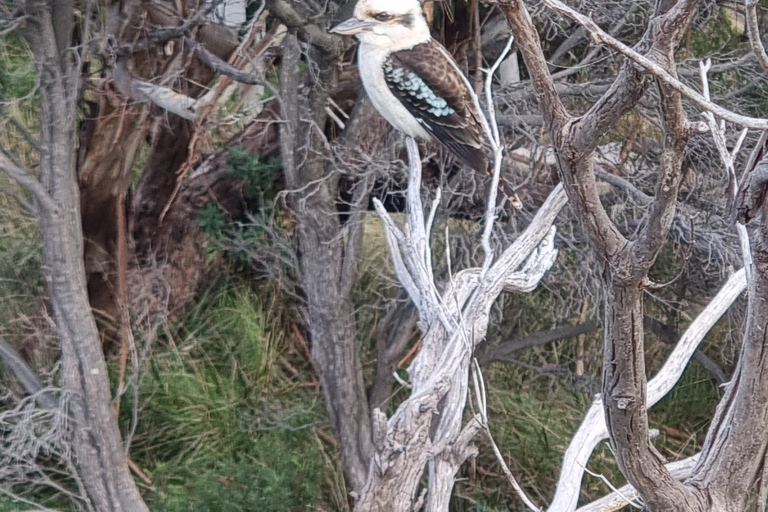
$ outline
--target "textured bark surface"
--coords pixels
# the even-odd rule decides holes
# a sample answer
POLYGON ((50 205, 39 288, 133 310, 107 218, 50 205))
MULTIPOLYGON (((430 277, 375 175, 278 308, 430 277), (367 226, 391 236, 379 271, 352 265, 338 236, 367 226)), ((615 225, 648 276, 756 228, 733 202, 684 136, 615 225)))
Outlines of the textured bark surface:
MULTIPOLYGON (((683 157, 692 129, 685 116, 680 94, 662 85, 660 91, 665 133, 664 149, 657 179, 656 193, 642 229, 634 240, 626 239, 604 209, 597 190, 594 166, 594 151, 599 141, 640 99, 651 82, 648 76, 628 62, 606 93, 580 118, 571 117, 561 102, 541 51, 538 36, 522 1, 505 2, 503 7, 526 61, 553 139, 561 177, 571 202, 587 228, 593 246, 604 265, 603 280, 606 289, 605 310, 605 354, 602 389, 605 417, 613 450, 620 468, 629 481, 639 492, 649 510, 699 512, 709 510, 707 501, 701 493, 675 480, 664 465, 664 460, 651 444, 647 416, 647 379, 645 371, 643 309, 642 299, 648 273, 666 239, 675 210, 683 157)), ((696 9, 697 1, 676 2, 658 2, 645 34, 635 48, 675 77, 674 52, 696 9)), ((560 9, 563 4, 548 0, 553 7, 560 9)))
MULTIPOLYGON (((751 499, 758 498, 758 504, 767 502, 768 484, 765 480, 768 457, 768 362, 768 204, 765 200, 766 186, 765 181, 752 179, 752 175, 763 175, 768 167, 768 160, 764 157, 754 168, 746 170, 742 178, 742 189, 746 191, 744 202, 750 202, 751 207, 759 207, 759 218, 749 225, 749 238, 752 260, 748 283, 749 303, 746 330, 737 368, 719 405, 711 425, 697 465, 687 483, 707 496, 713 510, 736 512, 743 511, 751 499), (760 204, 753 201, 754 197, 761 197, 760 204)), ((758 145, 754 153, 765 155, 765 147, 758 145)), ((737 210, 747 211, 743 204, 736 202, 737 210)))
MULTIPOLYGON (((78 166, 90 303, 99 316, 101 329, 107 340, 114 335, 114 322, 119 319, 117 289, 118 208, 130 213, 132 209, 120 201, 129 189, 137 156, 151 130, 152 144, 148 162, 142 174, 141 184, 157 195, 154 205, 163 198, 169 198, 175 186, 175 172, 186 159, 191 127, 190 123, 130 97, 129 77, 154 81, 168 74, 181 74, 172 82, 174 89, 192 97, 199 97, 215 76, 212 70, 191 56, 183 44, 165 45, 157 43, 145 50, 134 52, 127 50, 117 56, 113 66, 105 68, 102 80, 94 92, 97 99, 81 126, 78 166)), ((130 48, 137 39, 147 31, 177 26, 178 17, 171 15, 177 4, 160 1, 150 2, 120 2, 109 4, 105 11, 107 30, 113 30, 112 36, 119 47, 130 48)), ((226 59, 237 45, 234 33, 226 27, 202 26, 197 37, 219 57, 226 59)), ((152 237, 158 225, 159 212, 152 211, 147 217, 147 205, 140 203, 135 210, 139 215, 135 223, 144 237, 138 247, 156 244, 152 237)), ((191 17, 198 7, 194 2, 185 2, 180 16, 191 17)), ((148 192, 140 187, 139 191, 145 199, 148 192)), ((187 292, 186 286, 172 296, 187 292)), ((138 257, 125 255, 133 263, 138 257)), ((184 263, 199 263, 191 260, 184 263)))
MULTIPOLYGON (((325 126, 325 108, 329 90, 336 81, 336 57, 314 52, 313 56, 319 67, 318 83, 308 76, 304 85, 310 94, 300 94, 299 62, 300 51, 295 37, 289 36, 285 39, 281 72, 281 90, 285 96, 306 99, 283 103, 283 122, 280 126, 280 148, 287 189, 295 191, 289 196, 295 215, 295 228, 301 267, 300 282, 306 299, 307 327, 310 335, 312 363, 318 374, 330 419, 338 439, 347 474, 353 489, 359 492, 365 483, 368 464, 373 451, 371 439, 371 424, 357 347, 351 291, 362 230, 362 222, 349 219, 351 230, 345 242, 336 204, 339 174, 328 163, 323 141, 314 126, 325 126), (312 124, 303 120, 307 112, 312 116, 312 124)), ((356 138, 365 132, 351 119, 347 128, 356 138)), ((358 108, 359 122, 364 122, 367 116, 360 115, 358 108)))
POLYGON ((84 263, 78 185, 75 173, 75 133, 79 75, 72 60, 61 56, 70 39, 57 38, 48 6, 30 1, 25 7, 29 16, 24 34, 34 54, 40 83, 40 178, 44 192, 37 195, 41 203, 39 218, 43 244, 44 273, 48 284, 55 329, 61 348, 61 385, 70 402, 69 408, 72 419, 72 445, 79 473, 94 509, 99 512, 148 511, 129 472, 111 400, 107 370, 95 322, 88 301, 84 263))
POLYGON ((609 280, 606 284, 606 305, 605 362, 603 370, 603 403, 608 430, 618 465, 635 489, 645 489, 644 499, 650 510, 677 511, 702 511, 709 510, 703 501, 686 490, 682 483, 675 479, 664 466, 666 462, 651 444, 647 413, 647 382, 645 370, 642 291, 638 285, 630 286, 615 285, 609 280), (657 489, 658 493, 648 493, 647 489, 657 489))

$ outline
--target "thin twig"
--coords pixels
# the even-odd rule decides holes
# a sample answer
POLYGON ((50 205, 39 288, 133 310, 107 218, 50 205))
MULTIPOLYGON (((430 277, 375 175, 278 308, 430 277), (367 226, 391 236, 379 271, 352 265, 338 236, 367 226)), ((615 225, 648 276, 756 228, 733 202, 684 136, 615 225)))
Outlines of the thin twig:
POLYGON ((587 29, 590 34, 596 41, 611 47, 646 70, 651 73, 667 86, 683 95, 705 110, 713 113, 717 116, 744 127, 762 130, 768 130, 768 119, 754 118, 738 114, 722 107, 708 100, 698 92, 679 81, 661 66, 621 42, 603 30, 589 17, 582 14, 558 0, 544 0, 544 3, 553 9, 569 17, 587 29))
POLYGON ((529 509, 534 512, 543 512, 540 508, 534 504, 521 487, 512 473, 492 436, 488 423, 487 408, 487 399, 485 385, 481 370, 477 360, 473 358, 472 367, 473 370, 472 375, 475 388, 476 397, 480 411, 481 421, 481 427, 487 438, 495 455, 501 466, 502 470, 518 496, 529 509))
MULTIPOLYGON (((712 112, 704 112, 703 115, 713 137, 714 142, 729 178, 729 193, 728 202, 732 204, 737 194, 737 179, 735 169, 735 158, 746 137, 748 129, 743 129, 733 149, 729 151, 727 147, 725 121, 718 125, 715 116, 712 112)), ((752 268, 752 260, 749 239, 746 226, 737 221, 736 227, 740 242, 741 250, 748 282, 751 278, 752 268)), ((710 91, 708 79, 708 73, 711 68, 711 60, 707 58, 707 62, 700 62, 700 77, 702 85, 702 94, 708 101, 710 98, 710 91)))

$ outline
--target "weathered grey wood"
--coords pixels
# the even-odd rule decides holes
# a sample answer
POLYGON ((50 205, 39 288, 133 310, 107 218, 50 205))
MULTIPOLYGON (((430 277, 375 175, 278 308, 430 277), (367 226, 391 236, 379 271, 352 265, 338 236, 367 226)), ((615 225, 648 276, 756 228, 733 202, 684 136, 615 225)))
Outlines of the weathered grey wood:
MULTIPOLYGON (((715 414, 698 462, 686 483, 704 493, 708 498, 713 510, 728 512, 743 511, 749 500, 750 493, 757 492, 763 497, 767 483, 762 480, 768 452, 768 370, 766 366, 768 354, 768 204, 765 200, 765 184, 758 181, 753 186, 763 189, 763 193, 752 192, 763 197, 760 207, 760 219, 749 227, 749 245, 751 256, 748 290, 749 303, 745 334, 737 367, 715 414)), ((768 166, 768 158, 764 157, 760 162, 752 162, 754 167, 746 169, 744 180, 748 184, 750 174, 768 166)))
POLYGON ((411 395, 389 419, 378 408, 373 411, 374 455, 368 474, 368 481, 359 496, 355 511, 410 511, 417 502, 418 477, 427 467, 429 479, 424 507, 426 511, 447 511, 457 471, 466 458, 476 453, 469 443, 481 426, 478 418, 461 425, 468 392, 470 362, 475 346, 484 339, 488 326, 489 311, 494 301, 503 290, 531 291, 555 260, 553 221, 567 200, 562 187, 556 187, 525 232, 486 269, 466 269, 459 273, 439 292, 431 272, 430 226, 432 214, 424 218, 420 190, 421 162, 415 142, 409 138, 406 142, 409 159, 408 221, 403 232, 389 216, 380 202, 373 200, 377 211, 384 223, 388 244, 398 278, 408 292, 419 313, 419 324, 424 334, 421 349, 409 368, 411 395))
MULTIPOLYGON (((704 130, 703 123, 690 123, 682 110, 681 93, 718 116, 754 127, 763 127, 767 122, 733 115, 677 81, 673 54, 697 7, 697 1, 658 2, 645 34, 634 50, 627 48, 600 29, 592 20, 557 0, 545 0, 545 4, 577 21, 595 39, 616 49, 658 79, 665 130, 664 148, 654 196, 642 230, 633 241, 626 239, 609 218, 600 202, 596 189, 593 155, 597 142, 616 122, 618 118, 634 106, 650 83, 647 76, 627 64, 604 96, 583 116, 574 119, 564 108, 542 54, 538 36, 523 2, 510 0, 502 3, 540 98, 545 120, 550 129, 561 176, 573 206, 586 225, 592 244, 603 263, 603 279, 606 290, 605 360, 603 375, 603 407, 612 447, 620 469, 639 493, 649 510, 695 512, 724 508, 724 491, 731 502, 729 510, 736 510, 745 494, 744 481, 753 482, 755 461, 764 459, 758 445, 753 447, 759 455, 732 461, 745 471, 744 477, 729 487, 743 491, 740 498, 726 486, 716 490, 678 482, 664 465, 664 461, 650 443, 647 415, 648 401, 643 348, 643 327, 642 290, 648 283, 647 275, 667 235, 675 209, 683 156, 689 137, 704 130)), ((572 510, 576 503, 571 480, 568 491, 560 492, 550 510, 572 510)), ((591 453, 589 445, 597 440, 594 426, 598 420, 598 413, 592 408, 584 423, 592 425, 585 434, 589 439, 585 453, 591 453)), ((577 452, 568 449, 563 471, 573 474, 572 465, 577 452)), ((720 447, 714 459, 727 452, 720 447)), ((703 453, 700 466, 706 465, 703 453)), ((713 471, 723 479, 723 472, 713 471)), ((720 463, 711 462, 708 469, 720 463)))
POLYGON ((75 173, 76 116, 78 103, 79 69, 68 49, 72 21, 72 2, 55 2, 51 5, 29 1, 17 5, 28 16, 22 33, 34 54, 40 93, 40 145, 39 183, 28 175, 19 181, 31 190, 40 207, 38 215, 43 243, 44 276, 47 281, 54 324, 61 351, 61 389, 70 397, 69 410, 72 426, 70 443, 76 459, 78 476, 83 483, 93 509, 99 512, 148 511, 130 475, 113 408, 106 366, 97 329, 88 300, 83 255, 79 194, 75 173))
MULTIPOLYGON (((325 160, 323 142, 317 136, 315 126, 323 125, 329 85, 334 80, 335 60, 323 55, 313 54, 320 67, 319 86, 310 87, 311 92, 305 103, 300 92, 299 62, 301 53, 296 36, 290 33, 284 40, 281 70, 282 113, 284 121, 280 126, 280 144, 283 169, 295 214, 297 243, 301 261, 300 282, 306 298, 307 327, 311 341, 311 354, 313 366, 319 377, 330 418, 336 434, 348 476, 355 492, 363 488, 373 449, 371 438, 371 423, 358 353, 350 283, 344 282, 345 268, 356 263, 356 252, 348 250, 341 235, 342 228, 336 209, 336 182, 338 176, 325 160), (304 122, 299 116, 305 107, 316 117, 315 124, 304 122)), ((362 131, 357 124, 365 121, 363 116, 355 116, 348 125, 349 137, 359 137, 362 131)), ((351 235, 353 242, 361 232, 351 235)))

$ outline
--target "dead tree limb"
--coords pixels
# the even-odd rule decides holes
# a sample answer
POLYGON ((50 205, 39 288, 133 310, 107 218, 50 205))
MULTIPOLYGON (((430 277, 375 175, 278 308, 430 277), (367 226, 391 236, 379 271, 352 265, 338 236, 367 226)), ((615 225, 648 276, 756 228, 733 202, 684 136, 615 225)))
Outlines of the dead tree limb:
POLYGON ((485 348, 477 358, 480 365, 484 366, 505 357, 514 352, 564 339, 571 338, 597 330, 597 325, 592 322, 587 322, 579 325, 561 327, 528 335, 521 338, 506 342, 496 346, 485 348))
POLYGON ((415 502, 420 474, 428 464, 430 478, 425 511, 446 511, 456 472, 465 459, 475 451, 467 444, 482 425, 475 418, 462 428, 461 421, 467 395, 470 360, 474 348, 486 335, 490 308, 498 295, 511 283, 521 283, 526 290, 541 278, 554 261, 557 252, 554 248, 552 222, 566 201, 561 187, 556 187, 529 227, 484 273, 479 269, 464 271, 453 278, 443 293, 438 291, 431 273, 430 216, 424 217, 421 199, 421 164, 415 141, 406 139, 409 159, 408 220, 402 229, 391 219, 380 202, 373 202, 384 223, 387 239, 396 272, 419 312, 420 326, 424 334, 421 350, 408 370, 412 393, 389 420, 378 410, 374 410, 374 456, 368 474, 368 480, 355 507, 358 511, 381 510, 409 511, 415 502), (433 419, 440 401, 440 417, 433 419))
POLYGON ((762 41, 757 18, 757 11, 759 4, 759 0, 745 0, 745 15, 748 35, 753 52, 765 73, 768 73, 768 55, 762 41))

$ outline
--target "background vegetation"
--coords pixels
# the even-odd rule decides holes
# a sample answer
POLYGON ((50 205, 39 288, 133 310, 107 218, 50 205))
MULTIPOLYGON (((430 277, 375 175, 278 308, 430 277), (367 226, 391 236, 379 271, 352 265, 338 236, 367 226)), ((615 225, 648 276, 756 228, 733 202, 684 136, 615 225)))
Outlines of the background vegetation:
MULTIPOLYGON (((252 215, 250 222, 234 221, 212 202, 199 212, 199 225, 210 237, 208 265, 215 266, 217 276, 191 306, 160 328, 138 388, 138 411, 125 399, 119 422, 130 443, 130 458, 143 475, 138 481, 151 510, 160 512, 227 511, 332 511, 349 509, 341 463, 289 284, 270 279, 252 255, 271 240, 262 227, 268 217, 286 245, 291 243, 290 224, 278 205, 273 174, 280 164, 231 146, 228 161, 232 173, 245 183, 244 193, 252 215), (132 433, 134 413, 139 419, 132 433)), ((487 370, 492 430, 505 458, 534 498, 547 503, 556 482, 562 454, 599 385, 602 356, 601 332, 584 335, 584 373, 575 374, 576 340, 568 339, 516 353, 508 362, 492 364, 487 370)), ((35 368, 42 369, 48 382, 55 382, 57 369, 51 337, 41 269, 40 238, 34 222, 12 197, 0 193, 0 334, 14 343, 35 368)), ((679 385, 651 413, 651 427, 659 431, 656 445, 669 460, 679 459, 697 452, 722 392, 709 372, 692 362, 679 385)), ((578 308, 563 305, 569 286, 561 277, 577 275, 585 253, 563 246, 553 274, 536 292, 507 299, 496 314, 504 319, 490 331, 489 344, 580 321, 578 308)), ((398 292, 378 220, 368 219, 354 298, 363 366, 370 375, 376 354, 373 338, 382 310, 377 305, 398 292)), ((21 39, 8 35, 0 40, 0 96, 6 100, 2 114, 15 118, 34 134, 38 107, 31 57, 21 39)), ((464 468, 452 506, 454 510, 481 512, 514 509, 519 506, 483 438, 477 437, 481 455, 464 468)), ((744 39, 725 15, 718 15, 692 30, 684 51, 691 57, 732 51, 744 45, 744 39)), ((709 334, 702 350, 730 375, 741 321, 738 308, 709 334)), ((604 446, 592 459, 589 470, 605 476, 617 486, 624 483, 609 450, 604 446)), ((0 145, 23 157, 26 166, 33 167, 33 154, 19 133, 7 128, 0 131, 0 145)), ((660 365, 671 348, 652 335, 646 340, 650 373, 660 365)), ((600 320, 600 297, 584 292, 574 303, 583 306, 586 318, 600 320)), ((11 377, 2 373, 0 407, 11 404, 21 392, 11 377)), ((679 261, 671 254, 654 269, 660 281, 677 275, 679 261)), ((582 499, 595 499, 609 490, 601 480, 588 476, 582 499)), ((59 495, 43 492, 29 497, 54 509, 65 505, 59 495)), ((0 496, 0 512, 22 511, 29 508, 0 496)), ((694 304, 678 317, 676 328, 681 333, 699 305, 694 304)), ((712 87, 731 88, 739 76, 723 74, 712 87)), ((666 300, 647 297, 648 310, 667 311, 666 300)), ((118 355, 112 351, 108 355, 113 384, 117 382, 118 355)), ((0 174, 0 189, 22 193, 6 176, 0 174)), ((211 128, 209 136, 214 148, 227 140, 211 128)), ((394 390, 392 406, 396 406, 403 392, 394 390)))

